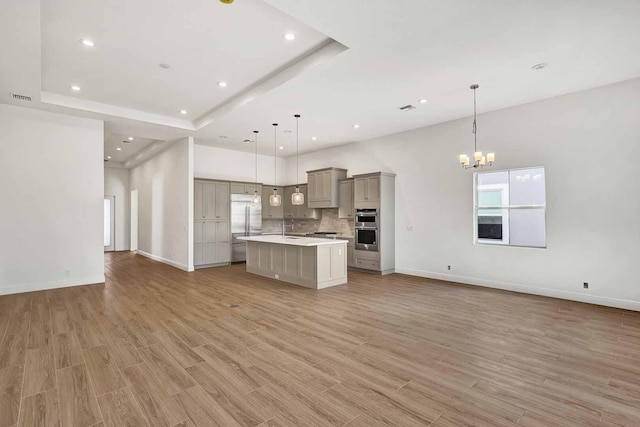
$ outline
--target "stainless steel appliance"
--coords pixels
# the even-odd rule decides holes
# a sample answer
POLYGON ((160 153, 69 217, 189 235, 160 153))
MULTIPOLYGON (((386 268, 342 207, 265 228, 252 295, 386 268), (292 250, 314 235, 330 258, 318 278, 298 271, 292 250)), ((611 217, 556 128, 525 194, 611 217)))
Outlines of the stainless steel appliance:
POLYGON ((246 261, 246 241, 238 240, 237 237, 258 235, 262 235, 262 224, 261 205, 256 206, 251 204, 252 195, 236 194, 231 194, 231 217, 232 247, 231 262, 242 262, 246 261))
POLYGON ((355 227, 355 238, 354 247, 356 250, 360 250, 378 252, 378 231, 379 231, 377 227, 355 227))
POLYGON ((378 228, 378 209, 356 209, 355 216, 355 227, 378 228))

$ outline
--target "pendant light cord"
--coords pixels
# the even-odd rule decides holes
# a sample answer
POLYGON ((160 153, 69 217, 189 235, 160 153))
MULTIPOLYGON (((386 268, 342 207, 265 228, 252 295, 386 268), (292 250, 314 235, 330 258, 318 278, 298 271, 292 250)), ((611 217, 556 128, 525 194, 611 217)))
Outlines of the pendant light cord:
POLYGON ((256 185, 258 183, 257 179, 258 163, 258 131, 254 131, 255 137, 255 181, 256 185))
POLYGON ((296 119, 296 188, 299 189, 299 118, 302 117, 298 114, 294 115, 296 119))
POLYGON ((274 131, 274 182, 274 192, 276 191, 275 187, 277 184, 277 128, 278 124, 277 123, 273 123, 274 131))

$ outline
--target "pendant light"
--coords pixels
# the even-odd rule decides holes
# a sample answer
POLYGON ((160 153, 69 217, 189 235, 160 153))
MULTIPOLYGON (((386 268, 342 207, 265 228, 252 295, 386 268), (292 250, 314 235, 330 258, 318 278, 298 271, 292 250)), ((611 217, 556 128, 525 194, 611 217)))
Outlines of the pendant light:
POLYGON ((291 199, 292 205, 303 205, 305 201, 304 194, 300 192, 300 188, 298 183, 299 173, 299 118, 302 117, 298 114, 294 115, 296 119, 296 186, 295 193, 292 194, 291 199))
POLYGON ((250 203, 255 206, 261 205, 261 197, 258 193, 258 135, 259 131, 256 130, 252 132, 255 134, 255 142, 254 140, 255 146, 255 187, 254 194, 250 203))
POLYGON ((473 90, 474 102, 474 117, 472 131, 474 135, 474 163, 470 165, 470 159, 468 155, 464 154, 460 154, 459 159, 461 166, 465 169, 474 168, 478 168, 482 169, 486 166, 492 166, 495 160, 495 152, 487 153, 486 158, 481 151, 478 151, 477 146, 477 123, 476 100, 476 91, 479 87, 479 84, 474 84, 469 87, 473 90))
MULTIPOLYGON (((277 128, 278 124, 273 122, 272 126, 274 127, 274 186, 277 185, 277 128)), ((274 187, 273 192, 269 200, 270 206, 281 206, 281 196, 277 192, 277 188, 274 187)))

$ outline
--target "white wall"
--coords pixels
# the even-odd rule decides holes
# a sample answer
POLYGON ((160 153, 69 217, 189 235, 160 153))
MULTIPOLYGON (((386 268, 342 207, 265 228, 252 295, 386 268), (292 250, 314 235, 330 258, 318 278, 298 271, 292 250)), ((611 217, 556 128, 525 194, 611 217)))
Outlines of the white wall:
POLYGON ((167 149, 130 170, 130 190, 138 189, 138 253, 188 271, 193 270, 193 234, 192 230, 193 198, 193 140, 191 137, 168 144, 167 149))
POLYGON ((115 250, 120 251, 129 250, 130 242, 129 232, 130 224, 130 208, 129 173, 129 169, 115 168, 105 166, 104 171, 104 195, 115 196, 115 250))
MULTIPOLYGON (((194 174, 196 178, 217 179, 235 181, 244 181, 255 182, 255 154, 224 149, 196 144, 194 151, 194 174)), ((274 184, 274 160, 272 156, 258 155, 258 181, 267 184, 274 184)), ((286 181, 286 160, 282 158, 277 158, 277 185, 282 185, 296 183, 286 181)))
POLYGON ((104 282, 103 227, 103 122, 0 104, 0 192, 2 199, 0 210, 0 294, 4 294, 104 282))
MULTIPOLYGON (((547 249, 473 245, 473 203, 472 172, 462 170, 458 164, 458 153, 472 153, 471 117, 464 119, 300 156, 301 171, 330 166, 347 168, 350 175, 380 170, 396 172, 396 270, 403 273, 514 290, 640 310, 640 288, 637 275, 640 256, 640 194, 637 164, 640 160, 640 79, 630 81, 480 115, 478 119, 478 149, 497 152, 496 170, 534 166, 546 166, 547 194, 547 249), (583 290, 584 281, 589 282, 589 290, 583 290)), ((287 163, 289 182, 295 179, 295 161, 287 163)), ((482 112, 482 96, 480 92, 479 107, 482 112)))

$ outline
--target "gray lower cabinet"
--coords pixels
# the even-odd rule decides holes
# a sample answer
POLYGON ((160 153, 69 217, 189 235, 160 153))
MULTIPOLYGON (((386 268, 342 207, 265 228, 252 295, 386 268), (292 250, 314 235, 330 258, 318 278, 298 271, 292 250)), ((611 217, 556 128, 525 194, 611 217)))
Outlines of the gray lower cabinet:
POLYGON ((381 271, 380 260, 380 252, 372 252, 368 251, 354 250, 353 261, 353 266, 358 268, 377 271, 381 271))
POLYGON ((230 252, 231 248, 230 244, 229 221, 213 221, 209 220, 205 221, 197 220, 194 223, 194 267, 216 264, 230 263, 230 252))
POLYGON ((315 246, 302 246, 263 242, 247 241, 247 271, 252 273, 299 285, 316 289, 320 289, 347 283, 347 270, 345 249, 346 245, 342 243, 338 243, 315 246))

